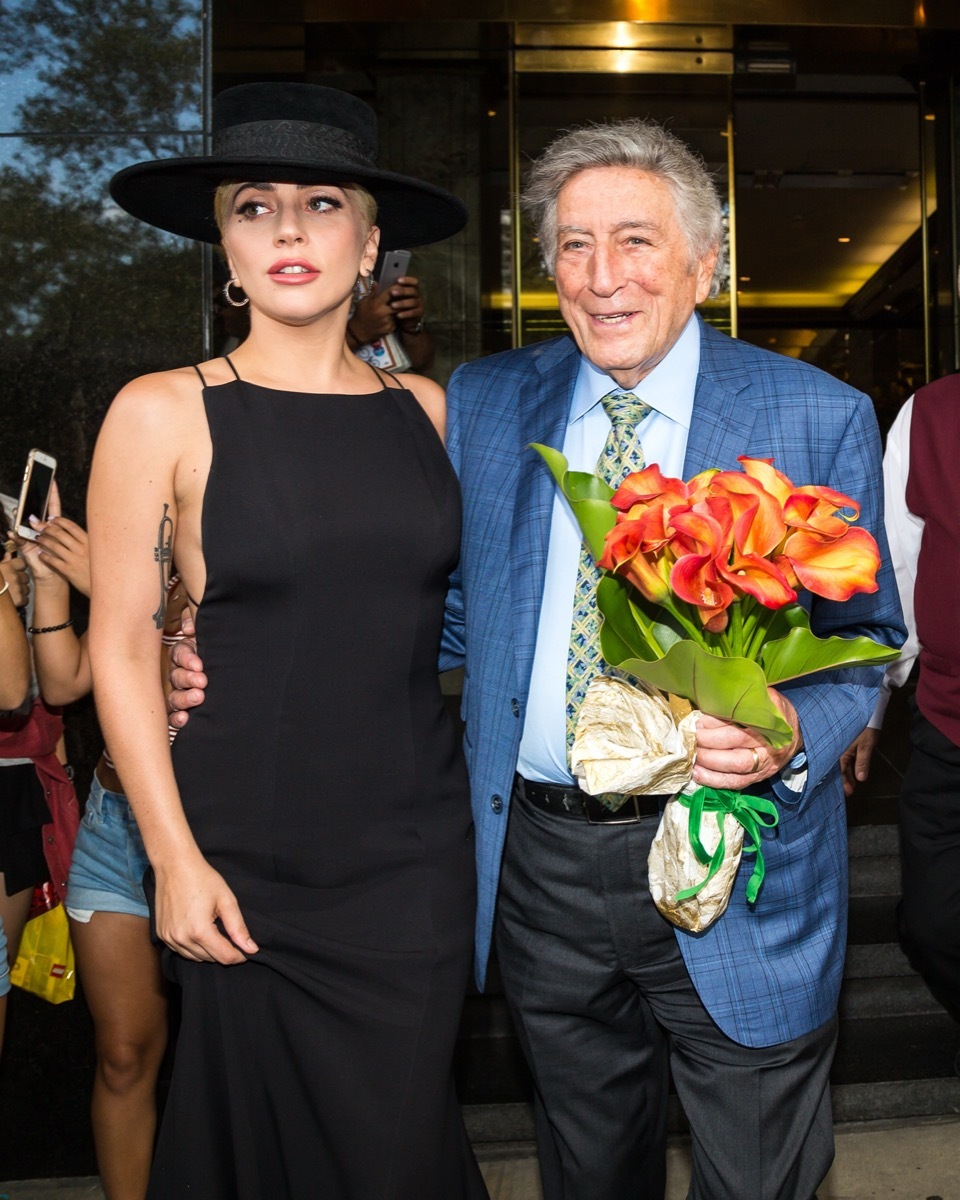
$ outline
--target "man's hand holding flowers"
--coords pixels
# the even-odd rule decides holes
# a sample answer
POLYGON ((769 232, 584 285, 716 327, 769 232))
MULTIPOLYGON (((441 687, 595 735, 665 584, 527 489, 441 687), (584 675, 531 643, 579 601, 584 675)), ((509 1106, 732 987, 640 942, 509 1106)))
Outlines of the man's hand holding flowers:
POLYGON ((778 775, 802 748, 802 737, 795 709, 789 699, 773 688, 768 688, 768 695, 794 733, 792 741, 784 747, 774 748, 742 726, 706 713, 700 714, 696 729, 696 754, 691 779, 699 786, 721 789, 739 790, 778 775))

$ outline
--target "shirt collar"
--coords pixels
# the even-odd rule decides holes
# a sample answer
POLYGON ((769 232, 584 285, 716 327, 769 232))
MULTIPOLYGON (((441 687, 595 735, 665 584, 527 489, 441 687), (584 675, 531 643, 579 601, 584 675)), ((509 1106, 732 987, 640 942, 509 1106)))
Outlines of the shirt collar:
MULTIPOLYGON (((670 351, 640 383, 635 390, 637 395, 653 409, 689 430, 700 360, 700 331, 698 317, 693 313, 670 351)), ((577 421, 598 404, 601 398, 619 385, 581 354, 579 367, 569 419, 570 423, 577 421)))

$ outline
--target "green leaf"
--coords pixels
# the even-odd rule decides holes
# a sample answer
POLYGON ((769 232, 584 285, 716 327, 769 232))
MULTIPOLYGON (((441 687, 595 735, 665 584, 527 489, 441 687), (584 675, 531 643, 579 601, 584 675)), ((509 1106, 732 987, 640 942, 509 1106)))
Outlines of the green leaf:
POLYGON ((651 604, 644 600, 630 583, 620 576, 604 573, 599 582, 597 590, 598 607, 603 617, 600 633, 601 649, 606 662, 614 662, 624 645, 632 656, 651 661, 658 659, 675 643, 686 636, 682 629, 668 624, 669 615, 662 606, 651 604))
POLYGON ((832 637, 825 639, 818 638, 807 625, 792 628, 786 636, 764 645, 760 653, 760 661, 767 679, 771 685, 818 671, 851 666, 888 663, 897 659, 901 652, 864 636, 853 638, 832 637))
POLYGON ((569 471, 565 456, 553 448, 533 442, 529 448, 536 450, 544 459, 561 491, 569 503, 594 558, 598 559, 603 555, 605 536, 616 522, 616 510, 609 504, 615 490, 596 476, 590 473, 569 471))
POLYGON ((615 664, 623 658, 638 658, 648 661, 659 659, 670 643, 660 641, 653 621, 631 599, 627 582, 618 576, 604 575, 600 580, 597 590, 597 602, 603 617, 600 633, 601 652, 606 662, 615 664))
POLYGON ((677 641, 658 661, 629 658, 612 664, 661 690, 686 698, 700 710, 722 719, 729 720, 749 728, 774 748, 789 745, 794 733, 768 694, 766 676, 758 663, 742 658, 719 658, 688 640, 677 641))

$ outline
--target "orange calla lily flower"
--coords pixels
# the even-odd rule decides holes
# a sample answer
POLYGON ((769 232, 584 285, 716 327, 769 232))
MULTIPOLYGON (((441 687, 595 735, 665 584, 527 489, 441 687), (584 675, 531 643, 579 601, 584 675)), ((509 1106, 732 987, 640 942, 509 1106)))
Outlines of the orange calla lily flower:
POLYGON ((811 591, 832 600, 845 601, 857 592, 870 593, 877 591, 876 574, 880 564, 879 550, 875 540, 867 530, 848 527, 842 537, 826 539, 806 530, 799 530, 789 535, 784 545, 783 557, 788 559, 801 585, 811 591))
POLYGON ((741 456, 737 459, 743 466, 744 471, 748 477, 754 479, 771 495, 782 505, 786 502, 792 493, 797 490, 791 480, 773 467, 773 460, 756 458, 748 456, 741 456))
POLYGON ((658 514, 652 511, 642 520, 623 521, 617 524, 607 537, 604 553, 597 566, 627 577, 645 598, 655 603, 661 603, 668 598, 670 591, 669 583, 670 569, 674 560, 672 554, 660 552, 669 544, 666 536, 655 536, 653 541, 645 536, 645 526, 656 535, 662 530, 662 523, 657 520, 658 514))
POLYGON ((778 500, 756 480, 741 472, 718 472, 711 481, 711 490, 716 492, 721 490, 730 502, 734 515, 734 534, 737 546, 742 553, 765 556, 775 549, 783 539, 787 531, 783 510, 778 500))
POLYGON ((733 590, 723 577, 719 565, 725 562, 730 552, 733 520, 729 505, 714 496, 685 511, 675 511, 670 518, 675 531, 673 546, 678 558, 670 573, 670 583, 677 597, 697 607, 701 621, 706 625, 726 609, 735 598, 733 590))

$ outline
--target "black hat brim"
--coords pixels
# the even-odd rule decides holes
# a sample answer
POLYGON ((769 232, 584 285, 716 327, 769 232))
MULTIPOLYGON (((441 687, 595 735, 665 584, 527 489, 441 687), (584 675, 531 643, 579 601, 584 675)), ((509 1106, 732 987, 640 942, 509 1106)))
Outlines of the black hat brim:
POLYGON ((268 162, 261 158, 176 158, 135 164, 120 171, 110 180, 110 195, 128 213, 159 229, 203 242, 219 245, 221 238, 214 215, 214 198, 217 187, 225 181, 359 184, 371 192, 378 204, 377 224, 381 230, 381 248, 392 249, 421 246, 442 240, 462 230, 468 215, 464 204, 450 193, 425 182, 383 170, 351 167, 346 178, 343 164, 299 161, 268 162))

